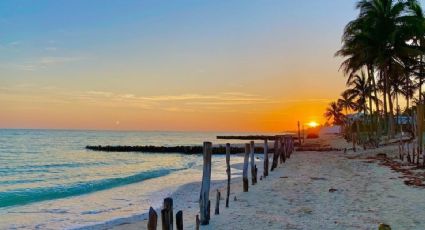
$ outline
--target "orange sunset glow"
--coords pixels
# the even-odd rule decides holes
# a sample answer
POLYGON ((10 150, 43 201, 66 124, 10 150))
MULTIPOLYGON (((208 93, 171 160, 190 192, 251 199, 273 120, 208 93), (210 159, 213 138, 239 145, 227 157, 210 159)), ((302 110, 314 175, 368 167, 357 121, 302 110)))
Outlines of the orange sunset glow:
MULTIPOLYGON (((279 7, 266 4, 253 4, 239 10, 242 15, 257 15, 249 21, 235 17, 235 13, 224 3, 217 4, 228 10, 217 16, 208 4, 194 6, 198 10, 187 12, 183 10, 170 15, 161 8, 156 8, 160 21, 151 15, 139 19, 140 13, 110 17, 116 22, 107 26, 100 23, 101 19, 91 23, 79 23, 60 18, 61 24, 50 18, 34 18, 28 21, 46 20, 52 25, 25 37, 11 26, 6 36, 0 40, 0 55, 5 56, 0 61, 0 105, 1 111, 0 128, 84 129, 107 130, 169 130, 232 131, 277 131, 294 130, 298 121, 303 124, 313 120, 320 124, 324 123, 323 112, 329 102, 343 89, 345 80, 342 73, 338 71, 340 59, 333 56, 340 46, 340 33, 350 18, 352 4, 339 3, 349 14, 342 16, 337 12, 319 11, 311 13, 309 23, 298 24, 297 18, 306 16, 301 12, 290 10, 296 6, 289 1, 283 1, 279 7), (330 22, 334 23, 334 29, 324 33, 319 29, 330 22), (293 17, 288 17, 287 12, 294 13, 293 17)), ((110 13, 105 10, 92 16, 100 18, 110 13)), ((10 21, 24 20, 25 15, 15 15, 10 21)), ((335 4, 329 1, 316 7, 335 4)))

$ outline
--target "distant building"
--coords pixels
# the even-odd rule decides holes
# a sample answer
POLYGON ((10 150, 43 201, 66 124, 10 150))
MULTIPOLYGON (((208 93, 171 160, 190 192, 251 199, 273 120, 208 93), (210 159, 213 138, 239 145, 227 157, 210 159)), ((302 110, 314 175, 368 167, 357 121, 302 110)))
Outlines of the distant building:
POLYGON ((334 125, 332 126, 325 126, 320 129, 319 135, 328 134, 340 134, 342 131, 342 127, 338 125, 334 125))
POLYGON ((353 121, 360 120, 364 117, 364 113, 358 112, 360 113, 347 114, 346 117, 348 120, 348 121, 352 122, 353 121))
POLYGON ((412 119, 411 116, 396 116, 396 120, 398 125, 405 125, 410 124, 412 123, 412 119))

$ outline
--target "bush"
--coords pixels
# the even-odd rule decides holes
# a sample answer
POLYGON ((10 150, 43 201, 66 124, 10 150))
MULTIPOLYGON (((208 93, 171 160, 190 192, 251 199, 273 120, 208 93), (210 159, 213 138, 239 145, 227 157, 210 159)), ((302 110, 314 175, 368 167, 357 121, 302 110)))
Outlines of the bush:
POLYGON ((312 139, 319 138, 319 135, 315 133, 308 133, 307 135, 307 139, 312 139))

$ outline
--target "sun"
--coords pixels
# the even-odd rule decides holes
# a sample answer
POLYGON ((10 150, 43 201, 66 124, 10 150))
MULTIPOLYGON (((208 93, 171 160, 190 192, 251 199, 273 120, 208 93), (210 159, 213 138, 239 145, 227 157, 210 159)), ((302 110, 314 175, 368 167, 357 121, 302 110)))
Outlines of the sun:
POLYGON ((319 124, 315 121, 310 121, 307 125, 310 127, 314 128, 318 126, 319 124))

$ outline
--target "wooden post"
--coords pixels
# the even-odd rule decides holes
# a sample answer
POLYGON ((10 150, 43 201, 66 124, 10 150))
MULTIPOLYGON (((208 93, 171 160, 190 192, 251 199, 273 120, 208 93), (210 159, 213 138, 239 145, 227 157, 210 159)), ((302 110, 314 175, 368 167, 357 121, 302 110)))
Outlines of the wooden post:
POLYGON ((298 138, 299 146, 301 146, 301 141, 300 126, 300 121, 298 121, 298 138))
POLYGON ((177 212, 176 215, 176 229, 179 230, 183 230, 183 211, 181 210, 177 212))
POLYGON ((423 166, 425 166, 425 153, 423 150, 423 139, 424 125, 425 127, 424 120, 424 115, 425 113, 423 104, 418 104, 417 107, 417 127, 418 151, 418 155, 424 154, 423 157, 423 166))
POLYGON ((285 160, 290 158, 290 138, 289 136, 285 136, 284 138, 285 144, 285 160))
POLYGON ((229 201, 230 191, 231 175, 230 158, 230 154, 231 148, 230 150, 230 145, 228 142, 226 145, 226 162, 227 170, 226 168, 227 178, 227 186, 226 203, 226 208, 229 207, 229 201))
POLYGON ((250 150, 251 166, 251 175, 252 185, 255 185, 257 182, 256 170, 255 161, 255 156, 254 151, 255 153, 255 148, 254 141, 251 141, 250 144, 250 150))
POLYGON ((286 162, 286 160, 288 157, 287 153, 288 145, 287 138, 285 135, 282 139, 283 143, 283 162, 286 162))
POLYGON ((183 211, 181 210, 177 212, 176 215, 176 229, 179 230, 183 230, 183 211))
POLYGON ((264 178, 268 176, 269 163, 268 150, 268 141, 266 138, 264 141, 264 159, 263 174, 264 178))
POLYGON ((248 182, 248 163, 250 151, 250 144, 245 144, 245 153, 244 157, 243 174, 243 190, 244 192, 248 192, 249 183, 248 182))
POLYGON ((157 230, 157 221, 158 217, 156 211, 151 207, 150 206, 149 213, 149 219, 147 225, 147 229, 150 230, 157 230))
POLYGON ((272 164, 271 171, 272 171, 277 167, 278 163, 278 159, 279 155, 278 156, 279 150, 279 144, 278 137, 275 137, 274 144, 274 151, 272 164))
POLYGON ((173 230, 173 199, 169 197, 164 199, 163 209, 161 210, 162 224, 162 229, 165 230, 173 230))
POLYGON ((196 215, 196 230, 199 230, 200 228, 200 224, 199 215, 196 215))
POLYGON ((305 141, 305 127, 306 126, 302 125, 302 142, 304 145, 305 141))
POLYGON ((217 188, 216 200, 215 211, 215 215, 219 215, 219 207, 221 196, 221 194, 219 190, 217 188))
POLYGON ((212 143, 210 142, 204 142, 203 147, 203 172, 201 189, 199 201, 200 209, 200 221, 201 225, 207 225, 209 224, 210 212, 209 192, 210 188, 211 172, 211 163, 212 147, 212 143))
POLYGON ((286 153, 287 143, 285 142, 286 140, 284 136, 281 139, 281 163, 285 163, 286 161, 286 153))

